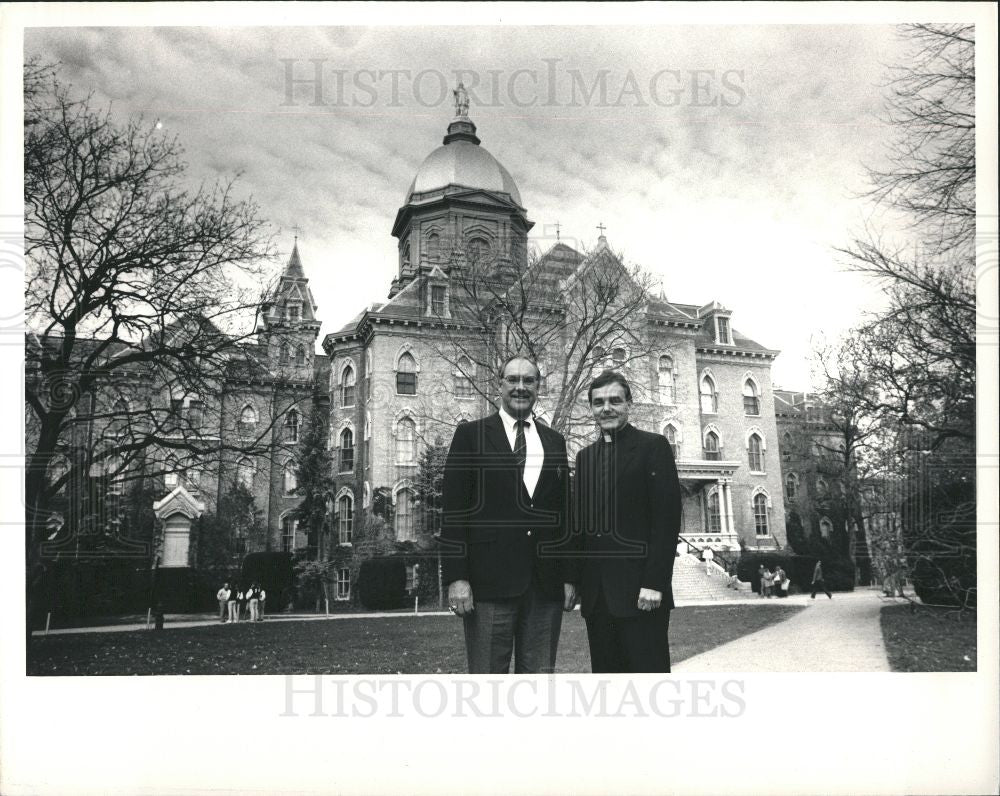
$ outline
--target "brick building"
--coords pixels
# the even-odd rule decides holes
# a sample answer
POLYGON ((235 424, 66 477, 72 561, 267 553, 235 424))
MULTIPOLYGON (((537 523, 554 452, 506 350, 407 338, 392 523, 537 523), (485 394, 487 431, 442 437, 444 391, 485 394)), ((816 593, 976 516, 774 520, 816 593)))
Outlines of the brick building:
MULTIPOLYGON (((450 123, 443 141, 420 165, 390 232, 397 239, 398 269, 385 302, 369 305, 342 328, 325 336, 323 347, 330 360, 330 444, 336 463, 336 504, 333 526, 339 598, 351 599, 360 563, 369 552, 359 549, 364 532, 362 518, 370 515, 376 494, 388 496, 389 537, 402 550, 428 545, 430 529, 422 528, 416 513, 414 485, 421 451, 427 444, 449 443, 455 424, 490 413, 484 376, 461 351, 481 344, 476 327, 479 320, 458 297, 458 289, 478 262, 489 261, 491 278, 513 284, 526 268, 541 269, 531 284, 550 286, 532 300, 556 310, 601 269, 621 267, 603 234, 593 252, 583 253, 559 242, 529 265, 527 237, 532 225, 512 175, 481 145, 473 121, 461 114, 450 123)), ((675 449, 684 495, 683 535, 699 547, 769 549, 786 545, 782 476, 770 367, 777 353, 749 339, 732 326, 732 313, 716 300, 697 305, 669 300, 661 293, 628 320, 632 336, 643 343, 641 357, 611 341, 601 364, 623 370, 634 386, 633 422, 641 428, 666 435, 675 449)), ((554 347, 539 357, 544 379, 558 368, 563 349, 554 347)), ((587 440, 593 425, 584 421, 570 438, 570 455, 587 440)), ((544 421, 548 410, 544 385, 536 409, 544 421)))

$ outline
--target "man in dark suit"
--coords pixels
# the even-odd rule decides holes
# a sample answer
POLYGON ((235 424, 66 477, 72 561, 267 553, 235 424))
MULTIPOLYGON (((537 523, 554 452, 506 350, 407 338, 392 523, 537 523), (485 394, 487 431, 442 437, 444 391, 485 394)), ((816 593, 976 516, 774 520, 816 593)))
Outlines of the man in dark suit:
POLYGON ((537 365, 526 357, 513 357, 500 370, 501 410, 485 418, 457 426, 445 467, 443 487, 442 567, 451 610, 463 618, 469 673, 508 673, 513 651, 516 673, 553 672, 563 612, 573 608, 576 590, 567 581, 564 562, 543 549, 567 537, 567 455, 564 437, 534 419, 531 412, 537 397, 540 375, 537 365))
POLYGON ((573 542, 578 551, 574 579, 579 588, 581 607, 587 626, 593 672, 670 672, 668 637, 669 611, 673 608, 671 581, 681 517, 681 499, 679 481, 670 445, 665 437, 637 429, 628 422, 632 399, 630 387, 623 375, 608 371, 595 378, 588 391, 588 400, 600 432, 599 440, 580 451, 576 457, 573 542))

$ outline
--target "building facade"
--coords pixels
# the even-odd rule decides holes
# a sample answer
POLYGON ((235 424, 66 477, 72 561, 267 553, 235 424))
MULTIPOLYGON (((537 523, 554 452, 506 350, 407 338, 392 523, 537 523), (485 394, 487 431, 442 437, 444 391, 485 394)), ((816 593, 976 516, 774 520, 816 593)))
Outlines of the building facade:
MULTIPOLYGON (((603 269, 621 267, 603 234, 593 252, 582 253, 560 242, 529 264, 527 235, 532 226, 513 177, 480 143, 474 123, 461 114, 450 123, 443 141, 420 165, 390 232, 397 239, 398 267, 385 303, 372 304, 322 342, 330 363, 330 447, 336 463, 335 551, 340 597, 349 600, 364 553, 355 549, 364 533, 361 519, 373 511, 375 495, 384 495, 391 506, 388 533, 399 543, 422 543, 434 529, 421 526, 415 503, 421 451, 429 445, 449 444, 455 425, 494 411, 489 399, 497 396, 478 365, 482 314, 470 313, 468 302, 458 299, 479 264, 489 263, 488 278, 501 286, 517 284, 525 269, 539 269, 530 282, 540 289, 534 303, 563 312, 578 286, 584 286, 603 269)), ((610 339, 592 364, 622 370, 634 386, 633 422, 640 428, 667 436, 674 450, 684 494, 682 535, 695 546, 725 550, 781 548, 786 544, 782 474, 771 365, 778 353, 750 340, 732 326, 732 313, 716 300, 693 305, 668 300, 660 291, 627 319, 632 339, 642 341, 641 355, 610 339)), ((545 383, 567 353, 561 346, 552 346, 538 357, 544 380, 536 411, 544 422, 550 409, 545 383)), ((568 435, 571 456, 592 438, 592 423, 582 422, 568 435)), ((510 329, 496 328, 497 337, 510 329)))

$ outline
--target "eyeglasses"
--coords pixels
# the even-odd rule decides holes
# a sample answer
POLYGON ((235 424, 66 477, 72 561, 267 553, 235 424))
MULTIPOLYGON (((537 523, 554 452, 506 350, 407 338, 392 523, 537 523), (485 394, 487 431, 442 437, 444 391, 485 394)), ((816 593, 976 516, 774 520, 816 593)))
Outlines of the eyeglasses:
POLYGON ((516 376, 507 376, 502 379, 508 386, 516 386, 520 383, 528 387, 534 386, 538 381, 537 377, 529 376, 520 377, 516 376))

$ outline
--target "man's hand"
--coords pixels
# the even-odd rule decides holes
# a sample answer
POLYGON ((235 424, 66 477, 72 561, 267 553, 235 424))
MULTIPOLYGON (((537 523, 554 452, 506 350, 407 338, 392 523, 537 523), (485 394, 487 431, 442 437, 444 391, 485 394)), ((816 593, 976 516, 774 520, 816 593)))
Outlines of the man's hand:
POLYGON ((572 611, 574 608, 577 601, 577 593, 575 585, 571 583, 564 583, 564 602, 563 607, 564 611, 572 611))
POLYGON ((474 608, 473 596, 470 583, 465 580, 456 580, 449 585, 448 592, 449 608, 458 616, 464 616, 473 612, 474 608))
POLYGON ((656 590, 645 588, 641 588, 639 594, 637 604, 638 609, 644 611, 652 611, 659 607, 662 601, 662 592, 656 590))

